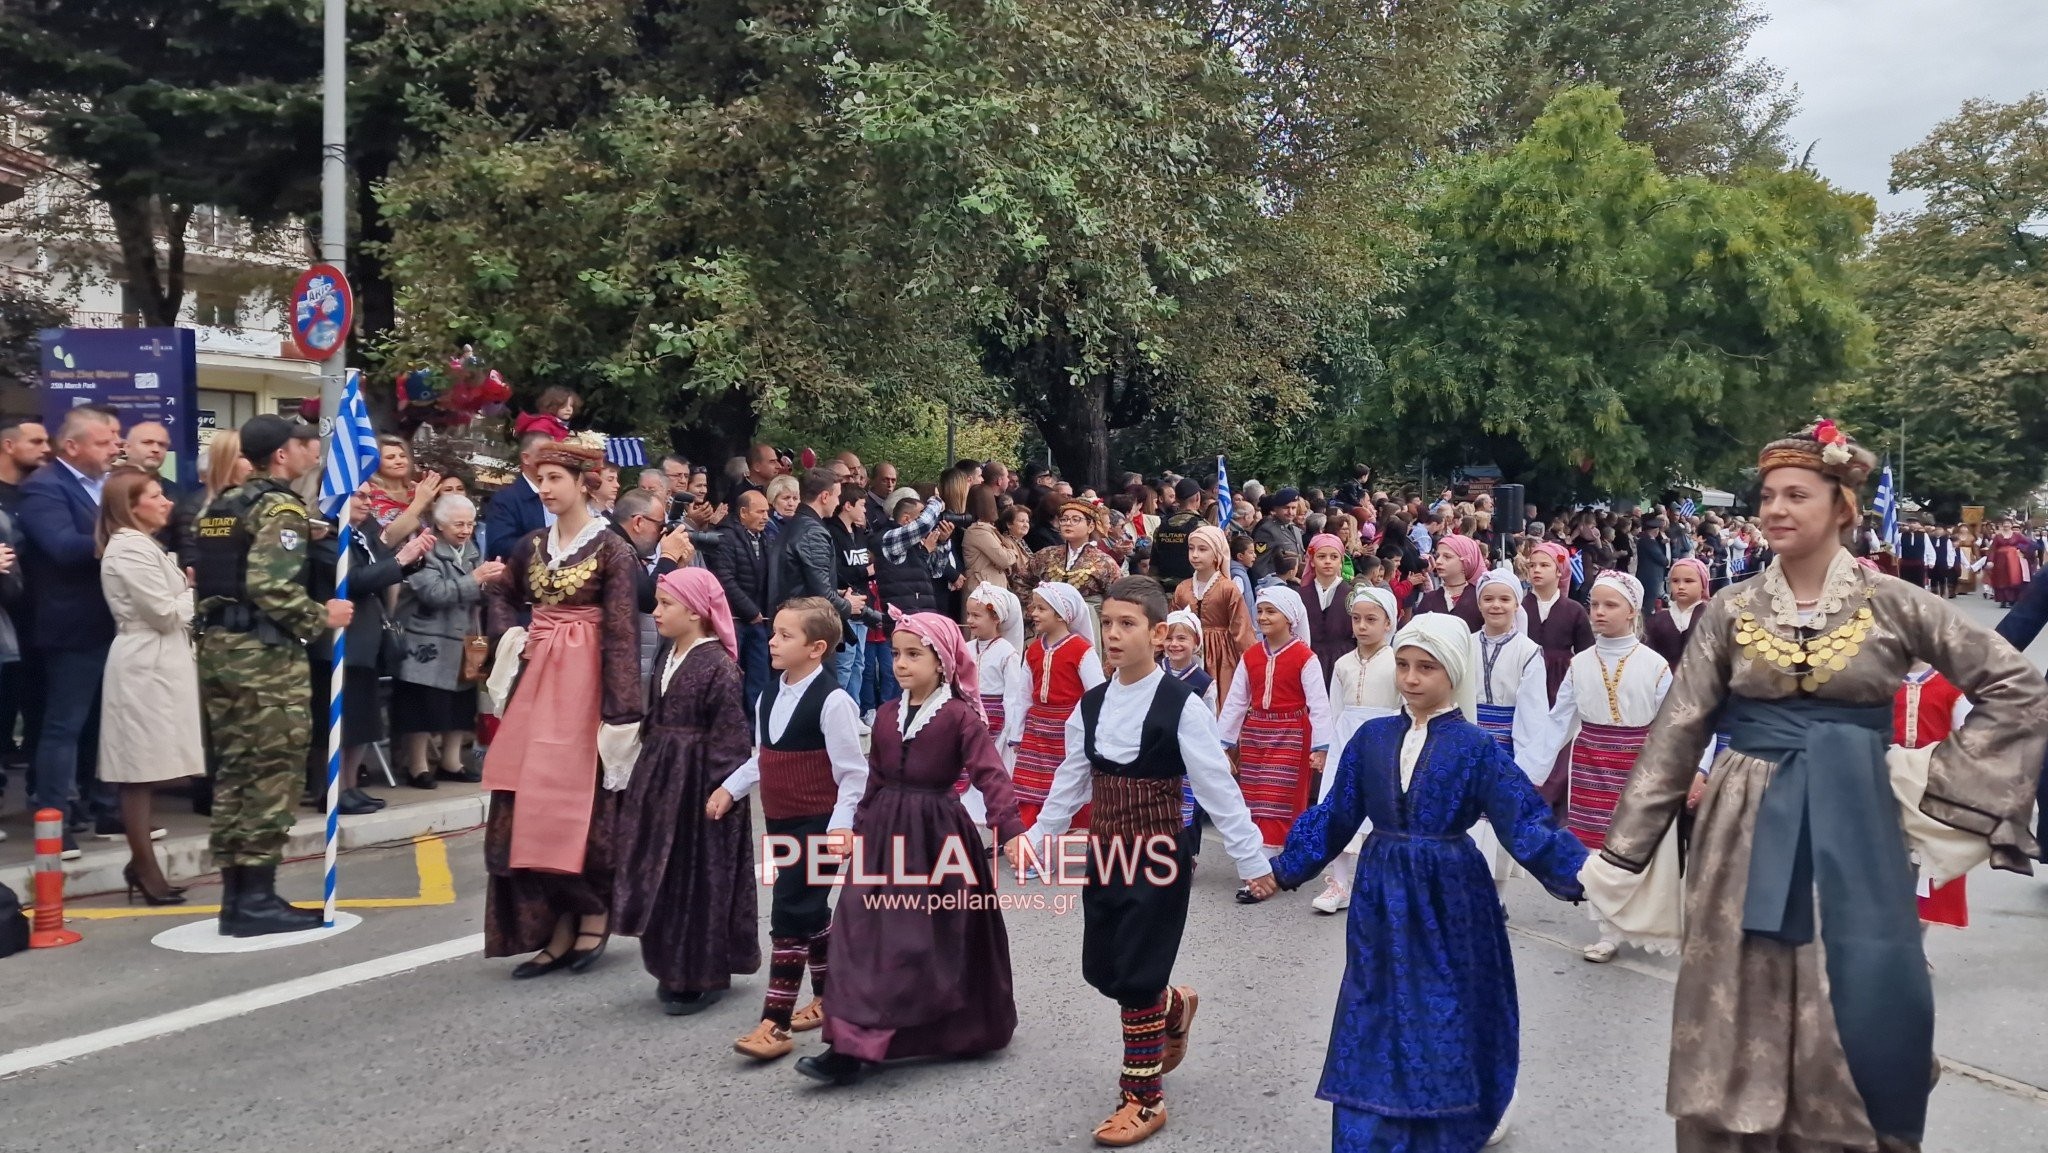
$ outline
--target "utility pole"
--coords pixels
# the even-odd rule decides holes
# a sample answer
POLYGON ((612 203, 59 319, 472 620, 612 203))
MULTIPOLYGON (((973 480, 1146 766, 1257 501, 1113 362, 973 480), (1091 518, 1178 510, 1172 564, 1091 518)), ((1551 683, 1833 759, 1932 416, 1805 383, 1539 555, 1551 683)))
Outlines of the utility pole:
MULTIPOLYGON (((323 35, 324 54, 321 195, 321 260, 346 272, 348 213, 346 148, 346 0, 324 0, 323 35)), ((324 431, 339 411, 347 366, 346 333, 340 346, 322 365, 320 416, 324 431)))

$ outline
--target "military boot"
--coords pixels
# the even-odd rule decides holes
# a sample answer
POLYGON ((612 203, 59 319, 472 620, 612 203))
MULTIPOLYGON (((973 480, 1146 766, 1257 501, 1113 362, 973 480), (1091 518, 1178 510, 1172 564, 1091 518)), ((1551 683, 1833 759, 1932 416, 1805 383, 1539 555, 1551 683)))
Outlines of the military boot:
POLYGON ((221 936, 234 936, 233 928, 237 914, 240 888, 240 866, 222 866, 221 873, 222 878, 218 930, 221 936))
POLYGON ((286 902, 274 892, 276 864, 241 867, 237 902, 233 919, 228 926, 229 936, 248 937, 320 928, 324 922, 323 912, 317 910, 300 909, 286 902))

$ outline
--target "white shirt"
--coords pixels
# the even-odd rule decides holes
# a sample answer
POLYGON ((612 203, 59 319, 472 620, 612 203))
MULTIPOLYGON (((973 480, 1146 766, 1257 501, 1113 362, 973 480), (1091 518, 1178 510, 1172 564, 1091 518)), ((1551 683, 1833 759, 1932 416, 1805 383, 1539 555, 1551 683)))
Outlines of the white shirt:
MULTIPOLYGON (((1252 660, 1271 661, 1286 650, 1272 651, 1263 642, 1242 657, 1222 709, 1219 723, 1226 747, 1235 747, 1245 719, 1251 706, 1248 667, 1252 660)), ((1323 678, 1319 661, 1312 656, 1301 667, 1301 682, 1310 722, 1310 751, 1326 751, 1330 746, 1333 728, 1328 691, 1323 678)), ((1289 645, 1300 644, 1306 647, 1306 641, 1290 640, 1289 645)), ((1269 683, 1267 696, 1272 695, 1269 683)))
POLYGON ((104 473, 97 477, 89 477, 60 457, 56 459, 81 485, 96 505, 100 504, 106 477, 104 473))
POLYGON ((711 637, 700 637, 686 648, 678 650, 672 646, 669 655, 665 658, 660 676, 660 691, 665 694, 674 674, 681 666, 686 657, 697 647, 716 639, 711 637))
MULTIPOLYGON (((1006 718, 1004 740, 1011 745, 1021 744, 1023 717, 1037 698, 1037 680, 1044 674, 1042 670, 1031 668, 1020 653, 1020 675, 1010 681, 1005 692, 1005 706, 1006 718)), ((1103 683, 1106 678, 1098 654, 1092 645, 1088 645, 1078 661, 1078 677, 1085 691, 1103 683)), ((1071 632, 1059 641, 1042 645, 1048 662, 1061 645, 1078 642, 1086 644, 1086 638, 1071 632)))
MULTIPOLYGON (((1258 827, 1254 824, 1223 752, 1212 715, 1199 699, 1191 696, 1184 705, 1177 731, 1188 783, 1199 805, 1217 829, 1243 880, 1251 880, 1271 873, 1258 827)), ((1085 720, 1078 707, 1065 723, 1065 754, 1034 826, 1026 833, 1032 846, 1042 845, 1045 838, 1065 833, 1078 810, 1091 799, 1093 767, 1087 756, 1085 720)), ((1120 677, 1108 683, 1095 734, 1096 753, 1109 760, 1127 764, 1137 759, 1144 721, 1165 675, 1156 665, 1135 684, 1126 684, 1120 677)))
POLYGON ((1552 594, 1550 598, 1546 600, 1539 596, 1535 598, 1537 606, 1537 619, 1540 623, 1546 621, 1551 610, 1563 595, 1560 589, 1552 594))
POLYGON ((1404 793, 1409 789, 1422 752, 1427 745, 1430 723, 1434 718, 1454 710, 1458 707, 1455 703, 1451 703, 1420 717, 1409 713, 1410 727, 1403 735, 1398 764, 1401 777, 1401 786, 1404 793))
POLYGON ((1525 742, 1541 742, 1550 708, 1542 647, 1519 632, 1511 633, 1503 640, 1483 632, 1475 635, 1478 647, 1480 681, 1478 698, 1483 704, 1512 706, 1515 710, 1511 730, 1511 743, 1518 749, 1525 742), (1485 676, 1489 653, 1492 657, 1492 676, 1485 676))
POLYGON ((1332 601, 1344 587, 1345 583, 1340 576, 1338 580, 1327 586, 1318 581, 1313 583, 1317 593, 1320 609, 1327 610, 1330 606, 1332 601))
POLYGON ((1514 760, 1534 781, 1548 778, 1558 753, 1576 737, 1582 722, 1606 725, 1641 727, 1652 723, 1673 681, 1665 659, 1632 636, 1618 638, 1596 637, 1595 646, 1575 655, 1569 672, 1560 683, 1556 699, 1525 752, 1518 725, 1514 760), (1614 709, 1610 706, 1601 669, 1604 663, 1605 676, 1615 678, 1614 709))
MULTIPOLYGON (((858 706, 843 689, 835 687, 823 702, 820 719, 837 793, 828 829, 851 829, 854 810, 865 792, 868 772, 867 758, 861 747, 861 724, 858 706)), ((779 739, 786 731, 797 706, 814 680, 824 671, 822 664, 795 683, 781 681, 772 708, 760 718, 756 752, 724 781, 723 786, 735 799, 753 792, 760 779, 759 741, 779 739)))
POLYGON ((1022 657, 1006 638, 998 637, 988 641, 974 641, 980 696, 1001 698, 1004 703, 1005 724, 999 738, 999 746, 1020 742, 1023 716, 1028 707, 1029 676, 1023 666, 1022 657))

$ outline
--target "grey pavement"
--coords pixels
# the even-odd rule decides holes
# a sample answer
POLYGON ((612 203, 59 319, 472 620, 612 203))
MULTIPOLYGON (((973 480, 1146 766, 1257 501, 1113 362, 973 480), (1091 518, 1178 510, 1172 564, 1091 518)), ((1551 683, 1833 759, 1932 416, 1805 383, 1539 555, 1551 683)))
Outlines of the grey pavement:
MULTIPOLYGON (((729 1047, 757 1019, 762 977, 743 977, 727 1000, 693 1019, 662 1016, 631 941, 619 940, 593 973, 512 983, 508 963, 471 955, 116 1047, 0 1081, 0 1150, 546 1151, 841 1150, 1082 1149, 1113 1104, 1119 1054, 1116 1010, 1079 978, 1080 916, 1018 911, 1008 917, 1020 1026, 1009 1050, 981 1060, 893 1067, 848 1090, 813 1086, 785 1062, 757 1068, 729 1047)), ((1176 977, 1204 994, 1188 1060, 1167 1082, 1170 1122, 1150 1150, 1312 1150, 1329 1146, 1329 1107, 1314 1098, 1342 962, 1342 920, 1312 915, 1304 891, 1250 909, 1233 904, 1226 861, 1213 843, 1205 853, 1176 977)), ((1521 1100, 1506 1153, 1594 1150, 1666 1153, 1674 1146, 1662 1103, 1673 961, 1627 951, 1616 965, 1590 966, 1576 952, 1595 935, 1583 910, 1551 900, 1525 878, 1510 888, 1511 924, 1522 1010, 1521 1100)), ((456 896, 451 905, 362 909, 362 926, 323 943, 242 956, 196 956, 155 949, 148 938, 190 915, 74 921, 85 943, 0 961, 0 1056, 477 933, 481 909, 480 834, 448 839, 456 896)), ((2048 1000, 2039 995, 2042 950, 2048 946, 2048 880, 1979 872, 1971 875, 1972 928, 1931 938, 1945 1074, 1934 1096, 1927 1153, 2048 1153, 2048 1000)), ((420 891, 413 847, 352 852, 342 860, 347 893, 409 899, 420 891)), ((319 890, 317 864, 288 866, 280 888, 307 901, 319 890)), ((77 903, 80 910, 126 909, 116 897, 77 903)))

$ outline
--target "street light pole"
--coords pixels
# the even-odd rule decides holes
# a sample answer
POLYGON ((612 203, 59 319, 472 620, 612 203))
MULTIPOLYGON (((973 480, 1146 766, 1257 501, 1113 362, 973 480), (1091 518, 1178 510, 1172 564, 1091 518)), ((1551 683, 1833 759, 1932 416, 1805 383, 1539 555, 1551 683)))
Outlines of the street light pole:
MULTIPOLYGON (((346 0, 324 0, 323 43, 324 50, 321 197, 321 260, 346 272, 347 218, 346 109, 346 0)), ((346 332, 340 346, 322 365, 320 416, 323 428, 334 418, 340 406, 346 363, 346 332)))

